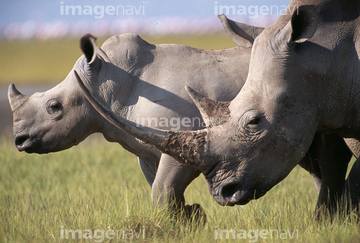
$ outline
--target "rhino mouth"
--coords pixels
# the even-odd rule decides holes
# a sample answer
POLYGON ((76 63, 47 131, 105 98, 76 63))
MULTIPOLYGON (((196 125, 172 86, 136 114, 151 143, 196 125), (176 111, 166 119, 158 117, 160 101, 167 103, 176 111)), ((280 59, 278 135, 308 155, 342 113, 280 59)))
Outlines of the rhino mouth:
POLYGON ((14 140, 16 148, 21 152, 24 151, 28 153, 41 153, 41 151, 39 151, 39 146, 36 140, 32 139, 29 134, 21 134, 15 136, 15 140, 14 140))
POLYGON ((241 184, 237 183, 230 183, 223 186, 219 189, 220 194, 217 201, 220 205, 225 206, 245 205, 251 201, 259 198, 266 194, 267 190, 260 190, 252 189, 250 190, 241 186, 241 184))
POLYGON ((265 195, 268 190, 265 188, 261 189, 254 185, 250 185, 249 181, 230 180, 224 181, 217 183, 212 182, 216 174, 216 170, 214 169, 217 165, 211 169, 209 173, 205 175, 207 181, 210 189, 210 192, 216 202, 222 206, 227 206, 244 205, 248 203, 252 200, 257 199, 265 195))
POLYGON ((222 188, 220 193, 221 193, 223 200, 223 204, 226 206, 245 205, 252 199, 248 196, 249 192, 247 189, 240 188, 236 188, 239 187, 235 184, 230 184, 232 185, 228 185, 222 188))

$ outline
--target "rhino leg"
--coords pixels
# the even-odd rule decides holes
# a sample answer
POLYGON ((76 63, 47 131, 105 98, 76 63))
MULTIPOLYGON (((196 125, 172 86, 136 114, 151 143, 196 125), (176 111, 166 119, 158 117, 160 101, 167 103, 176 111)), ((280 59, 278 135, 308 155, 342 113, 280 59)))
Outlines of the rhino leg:
POLYGON ((315 156, 317 154, 313 154, 312 151, 315 151, 314 145, 314 141, 309 150, 309 151, 299 164, 299 165, 307 171, 309 172, 312 177, 315 184, 315 187, 318 193, 320 192, 321 186, 321 173, 320 169, 319 164, 315 156))
POLYGON ((156 175, 156 170, 150 166, 148 166, 154 163, 147 163, 146 160, 143 159, 138 157, 138 161, 141 169, 146 179, 150 186, 152 186, 153 183, 156 175))
POLYGON ((346 196, 347 207, 348 211, 357 210, 359 210, 360 204, 359 205, 360 197, 360 159, 358 158, 354 164, 350 172, 346 181, 343 194, 347 195, 346 196))
POLYGON ((187 187, 195 178, 199 176, 200 172, 189 166, 178 163, 177 161, 168 155, 162 154, 156 176, 154 182, 152 186, 152 193, 153 201, 158 205, 170 205, 177 211, 179 211, 189 218, 193 218, 197 220, 204 220, 206 216, 202 209, 200 205, 185 205, 184 192, 187 187))
POLYGON ((349 161, 351 160, 352 154, 343 139, 343 138, 335 134, 326 135, 316 134, 312 145, 309 151, 311 157, 318 163, 321 175, 321 185, 316 208, 316 213, 319 218, 321 212, 325 209, 332 213, 336 212, 337 208, 341 201, 343 191, 345 184, 345 177, 349 161))

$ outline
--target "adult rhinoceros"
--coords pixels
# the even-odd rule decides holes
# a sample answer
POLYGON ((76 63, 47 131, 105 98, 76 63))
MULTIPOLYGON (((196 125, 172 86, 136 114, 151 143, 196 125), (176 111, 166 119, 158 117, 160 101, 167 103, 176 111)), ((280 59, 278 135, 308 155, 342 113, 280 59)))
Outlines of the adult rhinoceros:
POLYGON ((98 111, 112 123, 151 144, 183 163, 193 166, 204 174, 209 184, 210 192, 216 201, 222 205, 246 204, 251 200, 262 196, 275 185, 286 177, 293 168, 312 151, 312 143, 324 148, 333 147, 334 151, 321 155, 326 157, 339 156, 338 161, 319 160, 322 183, 318 204, 318 208, 323 205, 330 207, 334 205, 342 189, 348 164, 347 153, 338 154, 334 150, 339 149, 336 143, 330 143, 322 138, 331 136, 335 141, 344 138, 351 138, 356 141, 360 138, 359 108, 360 100, 358 93, 360 74, 358 29, 359 21, 360 3, 356 1, 301 1, 291 2, 287 10, 295 10, 293 14, 285 14, 260 34, 255 40, 247 80, 243 88, 232 102, 218 102, 207 99, 188 89, 195 102, 204 116, 204 121, 209 121, 212 116, 221 120, 220 125, 208 124, 207 129, 195 131, 162 131, 138 126, 114 113, 86 88, 77 74, 78 80, 87 97, 98 111))
MULTIPOLYGON (((109 103, 113 104, 112 108, 130 120, 144 121, 144 125, 148 125, 165 129, 198 129, 203 127, 200 113, 184 89, 184 85, 191 85, 201 92, 215 99, 230 100, 235 97, 243 85, 247 75, 251 51, 251 43, 236 35, 231 28, 232 21, 228 22, 226 18, 221 17, 226 29, 238 45, 242 43, 246 46, 220 50, 201 50, 186 46, 169 44, 153 45, 148 43, 135 34, 123 34, 109 38, 100 49, 96 46, 95 39, 88 34, 81 39, 81 48, 84 54, 75 64, 73 70, 77 70, 84 78, 101 87, 100 95, 109 103)), ((15 143, 18 150, 30 153, 46 153, 60 151, 71 147, 79 143, 92 133, 101 132, 108 141, 118 143, 137 156, 142 170, 148 182, 152 187, 153 200, 163 202, 175 200, 177 205, 185 205, 183 193, 186 188, 201 172, 191 167, 178 164, 174 159, 155 148, 116 128, 99 115, 88 102, 77 84, 72 70, 64 81, 48 91, 27 96, 20 93, 14 85, 10 85, 8 95, 13 115, 15 143)))

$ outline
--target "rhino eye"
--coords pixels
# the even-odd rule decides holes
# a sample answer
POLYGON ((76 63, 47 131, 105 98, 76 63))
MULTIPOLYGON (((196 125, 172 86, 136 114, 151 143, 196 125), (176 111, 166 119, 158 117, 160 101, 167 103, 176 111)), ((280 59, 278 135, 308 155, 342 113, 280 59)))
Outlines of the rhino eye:
POLYGON ((261 119, 261 117, 253 117, 248 123, 248 125, 255 125, 259 124, 259 123, 261 119))
POLYGON ((250 110, 243 115, 242 120, 243 128, 247 131, 251 133, 258 132, 262 130, 264 125, 263 120, 264 116, 262 112, 255 110, 250 110))
POLYGON ((63 110, 63 106, 62 106, 61 102, 60 102, 56 100, 49 100, 46 105, 47 112, 50 114, 54 114, 59 113, 63 110))

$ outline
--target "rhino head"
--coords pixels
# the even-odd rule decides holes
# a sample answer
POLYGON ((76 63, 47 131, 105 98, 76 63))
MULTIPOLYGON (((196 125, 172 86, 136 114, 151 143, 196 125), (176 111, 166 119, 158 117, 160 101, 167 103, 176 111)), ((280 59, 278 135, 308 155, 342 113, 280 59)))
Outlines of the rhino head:
MULTIPOLYGON (((45 92, 35 93, 29 96, 23 94, 17 90, 14 84, 10 85, 8 91, 8 97, 13 115, 13 129, 15 140, 15 145, 19 151, 25 151, 29 153, 48 153, 63 150, 79 143, 89 135, 98 131, 103 118, 96 112, 86 99, 76 83, 73 71, 71 71, 65 79, 59 84, 53 88, 45 92)), ((77 70, 87 79, 95 80, 100 76, 106 77, 105 67, 109 61, 106 55, 101 49, 96 46, 94 37, 90 35, 86 35, 81 40, 81 48, 84 54, 78 60, 74 65, 73 70, 77 70)))
POLYGON ((264 30, 254 41, 248 78, 244 86, 236 98, 230 102, 217 102, 205 98, 188 89, 208 125, 206 129, 195 131, 161 131, 140 126, 123 118, 101 103, 89 90, 77 74, 77 79, 88 100, 105 118, 116 126, 149 143, 154 145, 163 152, 172 156, 182 163, 189 164, 202 172, 208 182, 211 194, 219 204, 232 206, 237 204, 241 205, 260 197, 287 176, 308 151, 316 131, 321 130, 333 131, 349 124, 344 117, 344 109, 351 109, 349 103, 336 102, 336 94, 347 94, 342 83, 335 87, 331 85, 341 73, 339 63, 328 61, 340 57, 333 54, 331 47, 325 48, 317 43, 322 36, 322 32, 317 30, 317 8, 311 5, 299 7, 291 3, 288 9, 296 10, 293 14, 281 16, 275 23, 264 30), (214 117, 221 121, 217 125, 210 122, 214 117), (317 57, 324 58, 319 61, 317 57))

